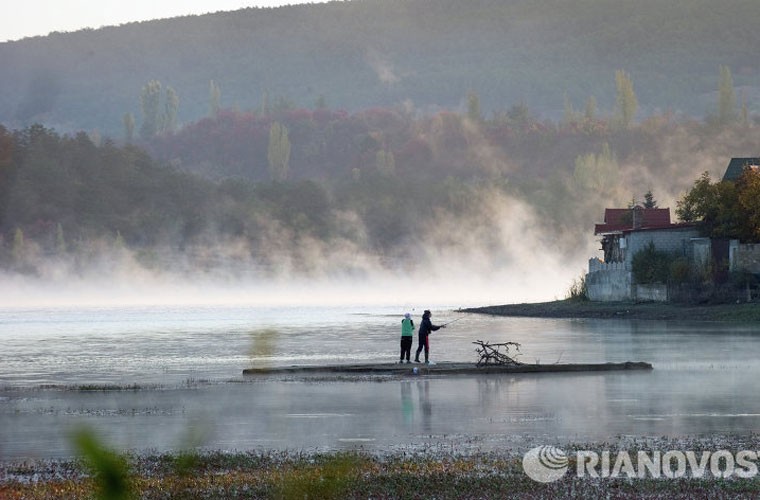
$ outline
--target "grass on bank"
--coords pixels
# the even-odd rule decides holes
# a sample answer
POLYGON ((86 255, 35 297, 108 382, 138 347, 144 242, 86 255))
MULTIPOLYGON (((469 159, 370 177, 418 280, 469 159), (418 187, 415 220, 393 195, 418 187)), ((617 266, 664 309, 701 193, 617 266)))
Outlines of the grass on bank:
POLYGON ((534 499, 622 497, 699 498, 756 497, 760 492, 760 479, 646 479, 638 480, 620 479, 610 480, 578 479, 569 474, 557 482, 546 484, 534 482, 524 474, 520 459, 487 454, 464 457, 435 457, 411 455, 380 459, 357 453, 292 456, 248 453, 228 454, 217 452, 196 455, 189 461, 174 454, 128 458, 125 466, 129 473, 114 483, 106 481, 92 465, 77 461, 64 464, 56 476, 34 481, 29 479, 29 465, 6 469, 5 473, 23 475, 28 479, 10 480, 0 483, 0 498, 17 499, 82 498, 271 498, 275 499, 400 498, 530 498, 534 499))

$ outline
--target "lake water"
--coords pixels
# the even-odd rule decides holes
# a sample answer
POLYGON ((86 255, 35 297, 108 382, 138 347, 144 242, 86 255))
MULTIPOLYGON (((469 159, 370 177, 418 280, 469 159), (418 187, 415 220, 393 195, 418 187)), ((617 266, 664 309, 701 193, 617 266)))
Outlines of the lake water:
MULTIPOLYGON (((497 376, 413 376, 364 380, 305 380, 242 377, 244 367, 393 361, 397 360, 401 308, 364 306, 339 308, 172 307, 0 309, 0 459, 63 457, 73 455, 68 436, 81 425, 95 429, 109 444, 122 450, 163 451, 193 447, 228 450, 331 450, 359 448, 380 453, 434 448, 452 451, 489 450, 562 441, 599 442, 622 436, 697 436, 721 434, 747 434, 760 430, 760 395, 755 387, 760 371, 760 326, 718 323, 508 318, 468 315, 430 337, 433 361, 476 361, 473 340, 522 343, 520 361, 532 363, 649 361, 654 371, 575 374, 528 374, 497 376), (136 386, 140 389, 119 391, 80 391, 77 386, 106 385, 136 386)), ((434 323, 463 317, 449 308, 434 308, 434 323)))

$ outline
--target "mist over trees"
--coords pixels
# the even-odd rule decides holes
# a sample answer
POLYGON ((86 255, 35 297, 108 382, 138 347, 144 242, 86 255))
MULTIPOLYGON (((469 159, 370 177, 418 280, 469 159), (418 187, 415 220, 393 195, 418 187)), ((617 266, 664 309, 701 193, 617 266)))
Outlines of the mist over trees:
POLYGON ((0 267, 25 274, 49 276, 51 261, 76 274, 100 259, 131 259, 147 268, 278 275, 363 272, 367 269, 414 269, 433 251, 500 268, 533 255, 560 255, 581 265, 595 250, 592 234, 606 207, 627 207, 635 193, 655 193, 659 207, 675 207, 700 171, 719 177, 731 157, 756 155, 760 147, 756 125, 759 30, 754 29, 760 15, 747 1, 730 0, 717 9, 703 0, 628 3, 621 0, 532 2, 369 0, 222 13, 40 37, 0 45, 0 61, 7 69, 0 80, 0 213, 0 267))
POLYGON ((538 119, 526 105, 519 104, 492 118, 477 118, 476 94, 470 93, 468 110, 422 114, 409 107, 374 108, 351 114, 324 108, 271 110, 267 113, 221 109, 214 115, 138 142, 139 146, 81 133, 68 135, 37 125, 18 130, 0 129, 0 266, 20 273, 46 276, 49 261, 64 263, 69 273, 83 271, 99 256, 126 255, 151 269, 205 272, 236 269, 262 275, 364 272, 367 268, 414 269, 432 247, 456 253, 487 252, 496 266, 508 262, 510 249, 531 245, 582 263, 594 252, 592 231, 606 207, 626 206, 635 194, 646 192, 644 203, 673 208, 690 188, 696 172, 707 170, 719 177, 735 152, 758 150, 757 127, 737 121, 723 127, 710 120, 676 120, 666 112, 621 128, 615 116, 593 118, 596 113, 571 113, 558 122, 538 119))
MULTIPOLYGON (((191 16, 32 38, 0 44, 0 123, 17 130, 38 122, 67 134, 83 130, 121 138, 123 115, 130 112, 141 126, 140 93, 147 82, 157 81, 170 86, 180 99, 175 124, 192 123, 220 108, 263 111, 279 102, 306 109, 319 100, 352 113, 374 107, 391 107, 407 102, 426 113, 446 109, 462 110, 477 103, 483 117, 490 117, 523 102, 538 118, 558 120, 562 116, 565 96, 579 107, 593 99, 596 112, 612 116, 621 95, 609 81, 616 71, 623 71, 635 86, 638 119, 666 111, 699 118, 715 114, 720 65, 730 70, 737 97, 747 100, 749 114, 758 113, 760 98, 760 10, 752 0, 725 0, 717 9, 713 0, 547 0, 474 1, 438 0, 365 0, 265 9, 257 8, 199 16, 191 16), (466 99, 470 90, 478 95, 478 103, 466 99)), ((629 106, 620 118, 629 122, 629 106)))

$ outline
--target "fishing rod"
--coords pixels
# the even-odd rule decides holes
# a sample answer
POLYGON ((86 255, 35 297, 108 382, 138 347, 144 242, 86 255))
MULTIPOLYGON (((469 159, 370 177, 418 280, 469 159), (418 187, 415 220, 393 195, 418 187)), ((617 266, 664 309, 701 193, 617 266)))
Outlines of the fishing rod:
POLYGON ((445 326, 463 319, 466 318, 463 316, 458 318, 457 318, 451 321, 445 323, 440 326, 445 326))

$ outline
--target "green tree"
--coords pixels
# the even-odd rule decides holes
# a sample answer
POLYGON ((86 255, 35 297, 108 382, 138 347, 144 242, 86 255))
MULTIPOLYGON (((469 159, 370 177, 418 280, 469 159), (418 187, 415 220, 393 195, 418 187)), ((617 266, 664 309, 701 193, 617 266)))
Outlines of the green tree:
POLYGON ((128 112, 124 114, 123 119, 124 131, 124 135, 125 143, 129 144, 133 142, 134 138, 135 121, 133 114, 128 112))
POLYGON ((734 88, 733 81, 730 69, 726 66, 720 65, 720 76, 718 92, 718 123, 721 125, 727 125, 733 123, 736 119, 736 96, 734 88))
POLYGON ((209 115, 212 117, 216 117, 219 112, 221 104, 221 90, 218 84, 213 80, 211 79, 209 89, 209 115))
POLYGON ((736 238, 744 240, 751 238, 752 228, 747 226, 749 222, 746 213, 739 204, 740 192, 744 185, 740 182, 725 181, 712 184, 709 172, 704 172, 691 189, 682 199, 677 202, 676 214, 679 219, 685 222, 700 222, 701 232, 706 236, 717 238, 736 238))
POLYGON ((56 241, 55 245, 57 254, 62 255, 66 253, 67 249, 67 245, 65 240, 64 235, 63 229, 61 223, 58 223, 56 227, 56 241))
POLYGON ((651 189, 645 193, 643 207, 649 209, 657 208, 657 203, 654 199, 651 189))
POLYGON ((590 153, 585 155, 579 155, 575 161, 575 167, 573 175, 577 186, 583 190, 606 191, 610 189, 617 183, 619 175, 619 166, 616 157, 609 147, 608 143, 603 144, 601 152, 597 154, 590 153))
POLYGON ((742 126, 746 127, 750 126, 749 111, 747 99, 746 93, 743 89, 742 94, 742 103, 740 113, 740 122, 742 126))
POLYGON ((270 128, 268 152, 268 157, 270 177, 274 181, 283 181, 288 178, 291 147, 287 128, 278 122, 274 122, 270 128))
POLYGON ((624 70, 619 70, 615 72, 616 88, 616 106, 615 117, 616 121, 621 128, 629 128, 635 117, 638 107, 638 102, 634 90, 632 81, 629 75, 624 70))
POLYGON ((26 252, 26 246, 25 241, 24 234, 21 228, 16 228, 14 235, 12 246, 12 253, 11 255, 14 263, 18 264, 22 263, 25 258, 26 252))
POLYGON ((676 215, 678 219, 684 222, 695 222, 703 220, 715 202, 715 194, 709 172, 705 171, 701 176, 694 184, 692 188, 682 199, 677 201, 676 215))
POLYGON ((392 152, 382 149, 376 152, 376 166, 379 172, 385 175, 395 175, 395 160, 394 156, 392 152))
POLYGON ((670 276, 671 265, 675 258, 672 254, 661 250, 657 250, 653 242, 651 242, 639 251, 632 257, 631 266, 632 275, 636 283, 644 284, 653 283, 667 283, 670 276))
POLYGON ((153 80, 143 87, 141 95, 141 107, 143 119, 140 131, 142 139, 149 139, 157 134, 162 128, 162 115, 160 107, 161 93, 162 86, 159 81, 153 80))
POLYGON ((563 125, 567 125, 578 121, 579 115, 577 111, 575 110, 571 100, 566 93, 564 96, 564 109, 562 121, 563 125))
POLYGON ((165 111, 162 120, 162 132, 174 132, 176 128, 179 103, 179 97, 176 92, 172 87, 167 87, 166 92, 165 111))
POLYGON ((480 100, 478 94, 473 91, 469 91, 467 97, 467 117, 474 122, 480 122, 482 118, 481 108, 480 104, 480 100))
POLYGON ((748 167, 737 181, 737 199, 741 216, 742 216, 741 230, 738 235, 739 239, 749 242, 756 242, 760 241, 760 172, 748 167))
POLYGON ((586 121, 591 121, 595 120, 597 111, 597 104, 596 99, 591 95, 586 102, 584 117, 586 121))

